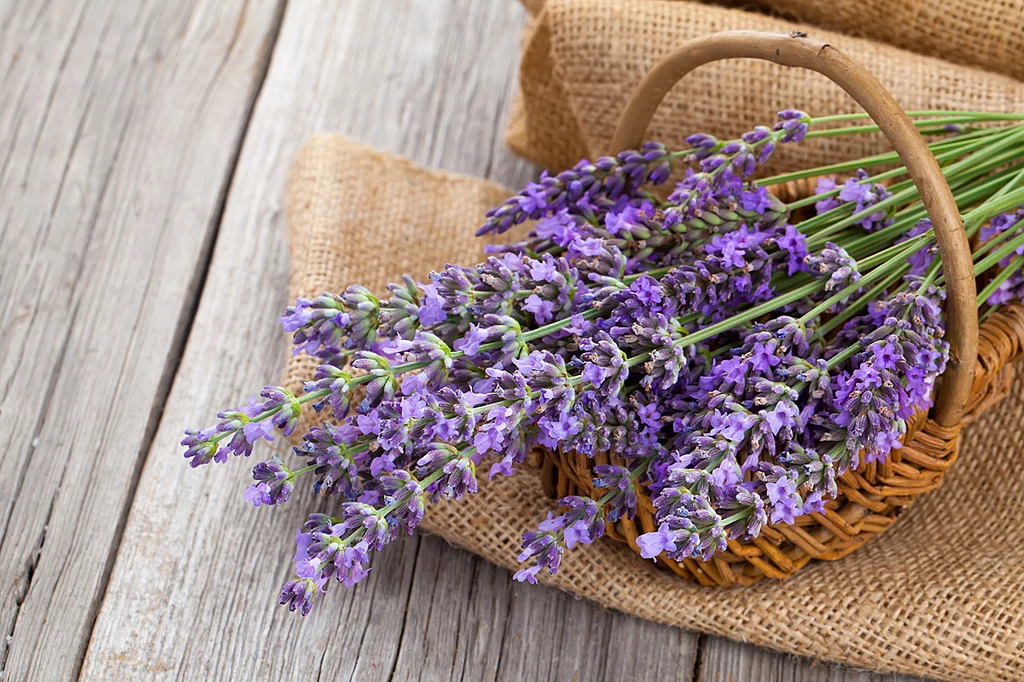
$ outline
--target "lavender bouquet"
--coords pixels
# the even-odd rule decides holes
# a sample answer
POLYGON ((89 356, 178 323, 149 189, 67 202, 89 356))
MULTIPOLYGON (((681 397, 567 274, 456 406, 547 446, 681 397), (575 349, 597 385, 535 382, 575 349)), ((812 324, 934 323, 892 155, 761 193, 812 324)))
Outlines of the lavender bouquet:
MULTIPOLYGON (((815 118, 787 109, 772 128, 760 126, 731 141, 696 133, 681 152, 654 143, 541 178, 487 214, 481 236, 533 221, 524 240, 487 249, 488 259, 472 267, 447 265, 422 282, 405 275, 383 298, 358 285, 290 306, 280 321, 294 339, 295 350, 321 362, 300 396, 270 385, 244 406, 221 412, 214 427, 186 431, 185 454, 193 467, 251 453, 256 442, 294 434, 303 410, 313 409, 327 419, 304 433, 291 463, 275 457, 257 464, 244 499, 257 506, 287 503, 301 478, 321 497, 341 497, 329 513, 313 513, 296 535, 295 578, 283 587, 279 602, 305 615, 333 580, 351 587, 368 574, 371 553, 416 528, 427 504, 477 492, 477 470, 509 477, 536 447, 609 454, 624 465, 594 466, 599 499, 571 495, 559 501, 566 513, 549 517, 524 537, 517 580, 534 583, 542 571, 556 572, 566 549, 601 538, 607 522, 634 515, 640 490, 652 498, 659 528, 637 539, 644 557, 709 558, 732 538, 755 539, 765 524, 791 523, 800 515, 821 511, 837 493, 836 477, 867 462, 883 462, 899 444, 914 411, 927 408, 947 358, 942 312, 943 276, 933 231, 912 182, 893 153, 752 181, 777 146, 820 136, 857 134, 877 130, 873 125, 845 125, 862 114, 815 118), (767 190, 773 183, 819 176, 817 196, 786 204, 767 190), (656 190, 674 177, 681 178, 667 198, 656 190)), ((975 247, 975 272, 983 286, 977 302, 986 314, 1024 294, 1024 127, 1021 116, 960 112, 913 113, 950 184, 975 247)))

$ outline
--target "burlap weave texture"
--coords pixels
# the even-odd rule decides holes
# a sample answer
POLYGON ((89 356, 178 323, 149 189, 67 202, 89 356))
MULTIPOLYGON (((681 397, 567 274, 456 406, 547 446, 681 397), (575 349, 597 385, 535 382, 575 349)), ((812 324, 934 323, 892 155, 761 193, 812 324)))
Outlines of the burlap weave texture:
POLYGON ((986 70, 1024 79, 1024 0, 755 0, 756 4, 801 22, 869 38, 922 54, 939 57, 948 61, 981 67, 986 70))
MULTIPOLYGON (((1024 80, 1024 62, 1019 58, 1024 51, 1024 0, 701 0, 706 4, 716 4, 749 10, 759 8, 802 24, 815 26, 885 43, 914 52, 1011 76, 1024 80)), ((539 15, 545 4, 545 0, 521 0, 532 15, 539 15)))
MULTIPOLYGON (((873 669, 968 681, 1019 680, 1024 678, 1024 528, 1019 519, 1024 491, 1024 450, 1020 446, 1019 428, 1024 419, 1024 384, 1017 384, 1010 398, 967 429, 960 459, 941 489, 917 501, 893 529, 841 562, 816 564, 784 582, 765 581, 747 588, 701 588, 640 559, 626 547, 603 541, 568 555, 559 574, 547 582, 611 608, 670 625, 722 635, 787 652, 873 669)), ((485 210, 508 194, 487 181, 425 170, 334 136, 314 138, 300 151, 291 171, 286 200, 292 259, 291 296, 314 294, 359 282, 379 291, 406 271, 420 278, 447 262, 471 263, 480 260, 482 243, 472 236, 485 210)), ((513 569, 522 533, 534 526, 553 506, 542 494, 536 471, 524 470, 512 478, 481 482, 481 493, 459 502, 430 509, 422 527, 503 566, 513 569)), ((310 362, 289 356, 284 379, 293 389, 311 370, 310 362)))
MULTIPOLYGON (((679 0, 548 0, 524 32, 519 94, 515 100, 506 135, 511 148, 541 166, 559 170, 582 158, 607 153, 614 127, 631 91, 652 65, 690 39, 726 29, 754 29, 787 32, 799 30, 835 46, 872 72, 907 110, 955 109, 997 111, 1024 111, 1024 81, 922 55, 884 44, 796 24, 757 13, 679 0)), ((691 74, 670 92, 654 119, 648 136, 680 149, 686 136, 698 131, 731 136, 756 124, 771 123, 778 110, 796 107, 818 116, 857 111, 856 104, 835 85, 817 74, 753 60, 735 60, 707 65, 691 74)), ((880 135, 861 135, 812 141, 779 152, 771 169, 780 171, 849 159, 888 150, 880 135)))

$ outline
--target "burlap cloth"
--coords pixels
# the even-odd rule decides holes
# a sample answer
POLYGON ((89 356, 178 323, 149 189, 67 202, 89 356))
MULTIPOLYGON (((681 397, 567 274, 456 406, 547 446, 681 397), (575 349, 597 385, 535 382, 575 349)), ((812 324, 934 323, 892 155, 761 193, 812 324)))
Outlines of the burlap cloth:
MULTIPOLYGON (((840 562, 815 564, 785 582, 765 581, 747 588, 703 588, 687 582, 638 557, 626 547, 606 541, 569 553, 558 575, 546 582, 611 608, 670 625, 721 635, 792 653, 872 669, 970 681, 1024 680, 1024 451, 1021 447, 1024 399, 1018 383, 1009 398, 966 431, 961 457, 941 488, 912 506, 892 530, 840 562)), ((421 277, 447 262, 470 263, 479 261, 482 243, 472 236, 485 210, 507 196, 507 191, 486 181, 417 168, 410 163, 331 136, 313 138, 300 150, 291 171, 286 200, 292 259, 291 296, 309 296, 358 282, 379 291, 405 271, 421 277)), ((536 470, 524 470, 509 478, 481 481, 480 494, 430 509, 421 527, 498 564, 514 570, 521 536, 554 507, 542 492, 536 470)), ((295 390, 312 369, 308 359, 289 358, 284 381, 295 390)))
MULTIPOLYGON (((704 0, 708 5, 713 3, 741 8, 760 8, 801 23, 872 39, 921 54, 939 57, 947 61, 980 67, 988 71, 1024 79, 1024 0, 704 0)), ((522 0, 523 5, 534 15, 539 14, 546 0, 522 0)))
MULTIPOLYGON (((1024 83, 1010 77, 955 64, 883 44, 794 23, 757 13, 679 0, 528 0, 527 7, 539 13, 524 30, 519 93, 514 102, 506 135, 509 146, 541 167, 566 168, 581 158, 607 152, 614 128, 631 90, 656 61, 691 39, 724 29, 800 30, 835 46, 862 64, 884 84, 907 110, 942 109, 1024 111, 1024 83)), ((858 110, 850 98, 820 75, 754 60, 735 60, 703 66, 673 88, 652 122, 649 137, 678 148, 693 131, 735 135, 746 126, 773 121, 778 110, 795 107, 819 116, 858 110)), ((832 162, 888 150, 880 135, 822 139, 790 147, 778 155, 774 170, 787 170, 827 159, 832 162)), ((866 0, 858 3, 833 3, 866 8, 876 21, 885 22, 907 4, 904 0, 866 0)), ((1001 4, 983 0, 933 0, 937 3, 960 5, 1001 4)), ((1024 54, 1017 47, 1009 50, 1018 66, 1024 63, 1024 54)))
POLYGON ((752 0, 756 5, 785 15, 805 24, 811 24, 873 39, 923 54, 940 57, 948 61, 978 66, 991 71, 1024 79, 1024 0, 752 0))

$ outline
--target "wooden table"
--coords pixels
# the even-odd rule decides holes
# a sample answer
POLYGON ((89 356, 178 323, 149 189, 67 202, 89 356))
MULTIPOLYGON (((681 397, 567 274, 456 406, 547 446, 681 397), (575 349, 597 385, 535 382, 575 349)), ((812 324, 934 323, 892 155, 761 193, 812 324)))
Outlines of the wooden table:
POLYGON ((274 320, 286 304, 287 246, 280 205, 285 174, 293 152, 312 133, 337 131, 428 164, 520 186, 536 171, 504 149, 501 133, 515 78, 523 11, 515 0, 6 0, 0 4, 0 321, 0 435, 7 447, 0 461, 0 666, 5 681, 159 679, 216 680, 605 680, 897 680, 823 665, 640 621, 547 589, 515 584, 508 573, 432 537, 412 537, 388 549, 367 581, 352 592, 339 591, 305 620, 276 605, 277 590, 290 572, 288 538, 301 516, 301 504, 282 512, 248 507, 241 499, 249 468, 239 463, 189 471, 178 444, 184 426, 207 423, 213 412, 279 376, 285 340, 274 320))

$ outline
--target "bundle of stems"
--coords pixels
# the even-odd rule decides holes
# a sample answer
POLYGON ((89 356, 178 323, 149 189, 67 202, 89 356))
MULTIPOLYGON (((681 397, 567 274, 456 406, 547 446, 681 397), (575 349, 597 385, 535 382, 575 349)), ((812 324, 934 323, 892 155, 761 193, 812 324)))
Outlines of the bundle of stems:
MULTIPOLYGON (((314 494, 342 499, 334 515, 314 512, 297 534, 296 579, 283 586, 280 602, 304 614, 333 580, 352 586, 368 572, 369 553, 417 526, 427 503, 477 492, 477 467, 488 459, 490 475, 511 475, 534 446, 609 453, 620 464, 594 467, 598 499, 575 495, 559 501, 568 510, 525 535, 517 579, 534 582, 543 569, 555 573, 565 551, 603 536, 606 522, 635 514, 638 495, 650 495, 660 527, 638 539, 644 557, 709 558, 732 538, 755 539, 763 526, 820 510, 837 494, 836 477, 867 462, 884 461, 899 444, 912 413, 928 408, 948 354, 942 310, 944 276, 935 236, 917 190, 895 152, 753 180, 777 147, 812 138, 877 132, 861 113, 817 118, 787 109, 772 128, 759 126, 730 141, 696 133, 685 150, 671 151, 656 143, 543 176, 488 213, 480 234, 501 232, 531 220, 530 233, 513 244, 488 247, 488 260, 471 267, 448 265, 421 283, 407 275, 382 298, 360 286, 295 303, 281 319, 299 351, 321 362, 300 396, 271 385, 245 406, 221 412, 215 427, 187 431, 183 444, 192 467, 250 453, 256 441, 291 435, 310 406, 329 419, 307 431, 295 452, 306 466, 293 467, 276 457, 256 465, 245 498, 257 506, 287 502, 299 479, 310 480, 314 494), (784 204, 768 187, 817 177, 817 194, 784 204), (681 166, 686 174, 666 199, 655 192, 681 166)), ((1024 294, 1024 114, 911 111, 953 193, 971 243, 982 318, 1024 294)))

